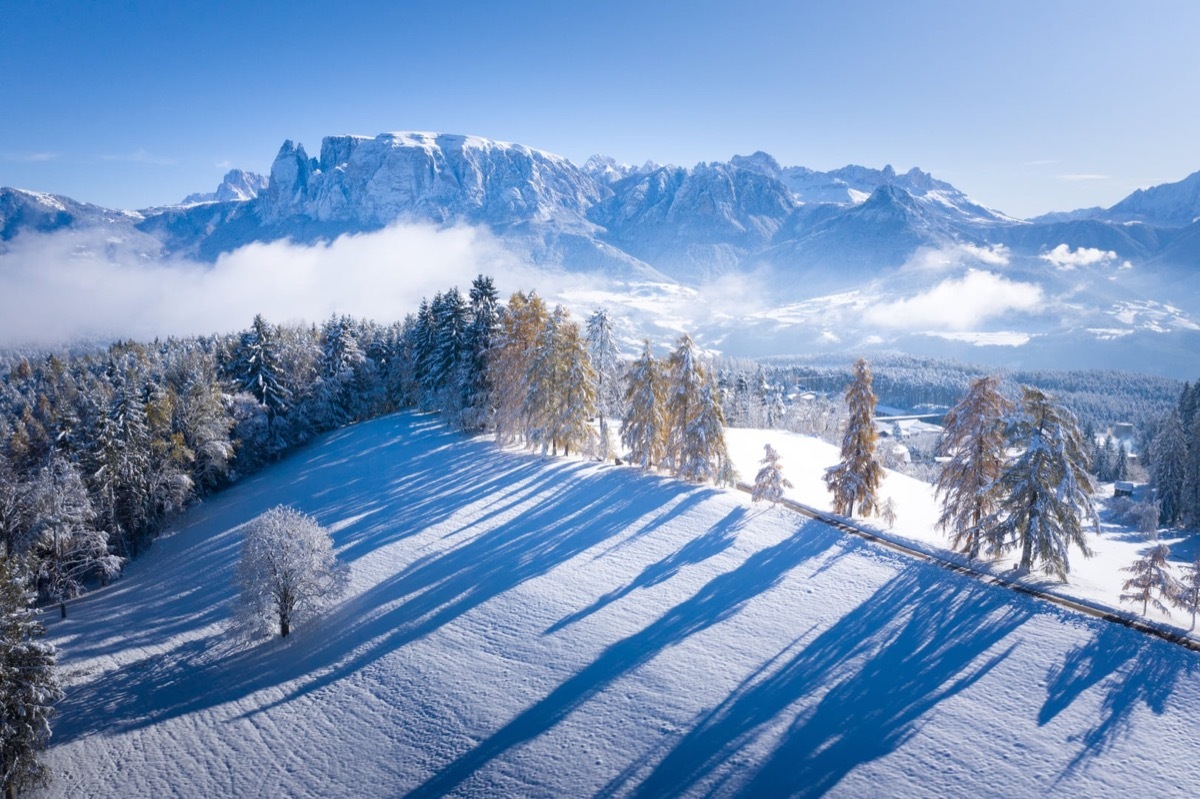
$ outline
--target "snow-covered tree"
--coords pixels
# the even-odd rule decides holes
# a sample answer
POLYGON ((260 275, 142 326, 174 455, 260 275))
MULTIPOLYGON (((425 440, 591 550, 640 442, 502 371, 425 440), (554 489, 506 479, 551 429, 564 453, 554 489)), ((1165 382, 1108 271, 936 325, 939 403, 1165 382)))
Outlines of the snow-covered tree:
POLYGON ((336 560, 328 532, 312 517, 286 506, 277 506, 248 523, 237 571, 240 593, 238 623, 248 633, 267 633, 274 625, 285 638, 294 624, 311 617, 344 593, 349 577, 349 568, 336 560))
POLYGON ((544 302, 535 292, 528 295, 518 292, 513 294, 501 315, 500 328, 492 347, 488 375, 493 388, 494 419, 496 439, 500 444, 509 444, 524 436, 525 406, 528 387, 526 381, 529 364, 533 356, 538 336, 544 328, 549 315, 544 302))
POLYGON ((622 402, 623 396, 621 391, 623 363, 613 337, 613 324, 607 309, 602 308, 594 312, 587 322, 587 344, 590 361, 596 376, 595 389, 600 432, 600 458, 608 459, 610 440, 608 426, 608 418, 620 418, 623 414, 622 402))
POLYGON ((898 516, 894 498, 889 495, 882 505, 880 511, 880 516, 887 528, 890 529, 894 527, 898 516))
POLYGON ((1005 421, 1013 409, 1012 403, 1001 394, 997 377, 983 377, 973 382, 965 397, 945 415, 938 453, 949 457, 936 481, 936 492, 942 503, 942 511, 937 524, 950 534, 952 547, 974 559, 978 558, 987 530, 982 523, 997 510, 997 482, 1004 469, 1006 444, 1005 421))
POLYGON ((39 640, 45 633, 30 604, 27 588, 28 576, 20 558, 5 556, 0 558, 0 783, 7 797, 15 797, 19 791, 48 784, 50 773, 38 758, 51 736, 50 721, 54 713, 54 706, 63 696, 55 669, 56 653, 53 646, 39 640))
MULTIPOLYGON (((1200 530, 1200 413, 1196 413, 1186 428, 1187 438, 1187 455, 1185 463, 1183 483, 1180 502, 1181 519, 1184 525, 1194 530, 1200 530)), ((1200 389, 1200 382, 1196 385, 1200 389)))
POLYGON ((764 444, 765 455, 761 461, 761 467, 756 477, 752 492, 752 501, 769 501, 774 505, 783 499, 783 492, 785 488, 792 488, 793 484, 783 476, 781 460, 777 451, 769 444, 764 444))
POLYGON ((34 537, 33 552, 36 559, 38 580, 47 598, 59 604, 62 618, 67 616, 66 601, 82 592, 88 578, 108 579, 119 573, 122 559, 110 553, 108 532, 95 528, 95 516, 89 496, 79 475, 73 465, 56 454, 47 466, 42 469, 33 486, 33 507, 36 520, 32 532, 34 537))
POLYGON ((845 393, 848 417, 842 439, 839 463, 825 471, 824 480, 833 497, 833 512, 846 516, 852 516, 857 512, 863 515, 873 514, 876 510, 878 488, 884 476, 884 470, 876 451, 878 435, 874 425, 874 415, 877 399, 872 388, 872 375, 866 361, 860 358, 855 364, 853 378, 845 393))
POLYGON ((1021 551, 1019 570, 1028 571, 1039 560, 1045 572, 1065 581, 1069 570, 1068 548, 1073 545, 1087 558, 1092 554, 1085 537, 1084 520, 1096 525, 1096 513, 1092 502, 1093 486, 1089 475, 1083 439, 1074 416, 1042 391, 1031 387, 1023 387, 1020 408, 1010 425, 1010 445, 1021 452, 1007 467, 997 483, 1001 498, 998 509, 983 524, 992 528, 987 537, 994 555, 1015 547, 1021 551))
POLYGON ((1182 518, 1184 494, 1187 478, 1188 445, 1185 427, 1178 411, 1172 411, 1164 420, 1153 442, 1152 478, 1156 489, 1156 498, 1160 505, 1161 521, 1164 525, 1173 526, 1182 518))
POLYGON ((278 330, 260 315, 255 316, 250 329, 242 334, 241 340, 232 369, 239 389, 251 393, 266 410, 269 424, 274 424, 276 418, 287 410, 291 401, 290 392, 287 388, 281 356, 278 330))
POLYGON ((589 442, 592 432, 589 421, 595 410, 595 378, 577 325, 562 306, 558 306, 547 320, 537 338, 526 373, 526 392, 523 414, 526 435, 530 445, 540 447, 543 453, 581 451, 589 442))
POLYGON ((0 557, 10 557, 25 553, 30 545, 29 533, 32 523, 30 516, 31 491, 29 486, 17 473, 11 465, 7 455, 0 451, 0 557))
POLYGON ((642 354, 631 364, 626 378, 625 411, 621 428, 621 442, 628 448, 630 460, 642 469, 647 470, 661 463, 665 444, 665 423, 663 407, 663 379, 661 366, 652 353, 649 340, 645 340, 642 354))
POLYGON ((1190 630, 1195 630, 1197 613, 1200 612, 1200 556, 1190 563, 1187 570, 1177 585, 1177 590, 1171 601, 1177 607, 1190 613, 1192 621, 1190 630))
POLYGON ((1133 576, 1122 584, 1121 601, 1139 602, 1143 604, 1142 616, 1146 614, 1150 605, 1169 615, 1167 602, 1172 602, 1178 592, 1178 586, 1172 574, 1168 560, 1170 548, 1164 544, 1157 544, 1147 550, 1144 555, 1122 571, 1130 572, 1133 576))
POLYGON ((682 479, 697 482, 712 481, 723 484, 735 479, 724 441, 724 420, 718 388, 701 362, 694 343, 689 335, 683 334, 667 361, 664 392, 666 433, 665 463, 682 479))
POLYGON ((465 349, 460 380, 462 394, 460 426, 467 431, 485 430, 492 420, 493 391, 488 372, 488 361, 493 343, 500 330, 500 312, 497 292, 491 277, 480 275, 473 282, 469 293, 471 322, 466 332, 465 349))

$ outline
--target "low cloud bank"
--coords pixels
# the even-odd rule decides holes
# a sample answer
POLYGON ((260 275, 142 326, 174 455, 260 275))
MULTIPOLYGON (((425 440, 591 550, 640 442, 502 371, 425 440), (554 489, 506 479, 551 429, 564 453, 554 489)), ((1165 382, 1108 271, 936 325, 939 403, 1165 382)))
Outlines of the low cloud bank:
POLYGON ((531 269, 523 268, 490 234, 467 226, 444 229, 424 225, 398 225, 373 233, 342 236, 331 242, 307 246, 287 241, 251 244, 220 257, 214 265, 179 259, 153 261, 101 232, 19 236, 0 259, 0 345, 53 344, 80 338, 158 337, 232 331, 246 328, 257 312, 276 322, 298 320, 319 321, 337 312, 389 322, 415 311, 421 299, 456 285, 465 292, 477 273, 493 275, 501 292, 534 287, 531 269))
POLYGON ((967 331, 976 329, 991 319, 1012 312, 1028 312, 1037 310, 1043 303, 1044 297, 1041 287, 1033 284, 1015 281, 987 271, 971 270, 964 277, 947 279, 928 290, 905 299, 873 305, 864 311, 864 319, 870 324, 897 330, 967 331))

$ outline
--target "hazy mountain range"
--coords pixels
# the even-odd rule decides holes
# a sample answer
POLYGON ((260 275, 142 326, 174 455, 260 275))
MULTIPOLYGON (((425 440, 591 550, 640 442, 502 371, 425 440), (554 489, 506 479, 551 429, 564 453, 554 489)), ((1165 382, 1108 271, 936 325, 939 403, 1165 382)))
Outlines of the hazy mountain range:
POLYGON ((1020 220, 982 206, 955 187, 915 168, 903 173, 852 165, 828 172, 781 164, 764 152, 688 167, 620 164, 598 155, 581 166, 541 150, 469 136, 395 132, 374 137, 327 136, 316 158, 291 141, 283 143, 267 178, 234 169, 212 194, 191 194, 181 205, 135 211, 109 210, 60 196, 0 188, 0 250, 24 232, 103 229, 110 244, 152 258, 176 255, 207 262, 247 244, 287 239, 305 244, 406 222, 483 226, 523 260, 550 270, 603 278, 618 306, 632 293, 651 293, 663 303, 637 303, 646 326, 692 326, 711 346, 746 355, 811 351, 815 348, 887 348, 1030 365, 1130 367, 1185 374, 1195 368, 1186 358, 1200 340, 1200 291, 1193 287, 1200 256, 1200 172, 1174 183, 1137 191, 1109 209, 1085 209, 1020 220), (711 287, 732 284, 744 295, 736 313, 714 312, 711 287), (680 320, 679 308, 706 310, 680 320))

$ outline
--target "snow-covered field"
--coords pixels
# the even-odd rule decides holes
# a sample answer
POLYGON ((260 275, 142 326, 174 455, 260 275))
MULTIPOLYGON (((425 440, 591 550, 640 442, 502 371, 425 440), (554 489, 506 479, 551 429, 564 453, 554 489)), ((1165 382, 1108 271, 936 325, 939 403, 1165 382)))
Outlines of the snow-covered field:
MULTIPOLYGON (((1133 529, 1110 522, 1103 506, 1112 493, 1112 484, 1102 485, 1095 500, 1101 523, 1099 535, 1088 537, 1094 557, 1086 558, 1075 548, 1070 549, 1070 581, 1065 584, 1036 570, 1020 582, 1037 589, 1130 614, 1140 614, 1141 605, 1120 602, 1121 586, 1132 574, 1123 571, 1156 542, 1170 545, 1175 576, 1182 577, 1187 566, 1200 552, 1200 543, 1194 535, 1181 535, 1178 531, 1162 530, 1154 543, 1133 529)), ((825 468, 837 462, 839 449, 818 439, 775 430, 730 429, 726 431, 729 450, 743 480, 752 483, 763 455, 763 444, 771 444, 781 455, 784 474, 795 487, 785 491, 785 496, 824 511, 831 510, 831 497, 822 480, 825 468)), ((898 515, 890 530, 879 517, 859 521, 887 537, 927 552, 952 559, 947 535, 936 526, 940 510, 932 485, 890 470, 880 489, 881 499, 892 498, 898 515)), ((1185 633, 1191 625, 1190 615, 1176 608, 1169 616, 1150 607, 1147 619, 1185 633)), ((1019 551, 989 564, 973 564, 973 568, 1003 575, 1018 564, 1019 551)))
MULTIPOLYGON (((48 624, 70 684, 47 759, 58 774, 51 796, 646 796, 1076 796, 1187 795, 1200 790, 1200 686, 1189 677, 1200 659, 1183 648, 880 549, 783 510, 751 505, 747 495, 640 475, 631 469, 503 451, 450 433, 432 416, 397 415, 339 431, 197 508, 116 583, 72 604, 70 620, 48 624), (293 504, 332 528, 338 555, 353 567, 352 590, 328 616, 279 640, 248 647, 226 636, 240 525, 277 503, 293 504)), ((747 431, 730 433, 743 476, 751 478, 765 439, 780 449, 798 500, 825 502, 819 476, 833 450, 782 434, 747 431)), ((899 510, 896 534, 921 539, 922 515, 934 513, 927 491, 889 474, 899 510)), ((1090 571, 1075 571, 1082 592, 1090 571)))

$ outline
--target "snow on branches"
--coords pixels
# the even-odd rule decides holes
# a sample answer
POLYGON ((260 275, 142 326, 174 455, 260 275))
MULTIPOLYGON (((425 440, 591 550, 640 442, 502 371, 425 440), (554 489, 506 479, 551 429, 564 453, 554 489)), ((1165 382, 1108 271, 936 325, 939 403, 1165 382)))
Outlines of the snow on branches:
POLYGON ((328 532, 312 517, 290 507, 279 506, 267 511, 249 523, 237 571, 240 595, 236 622, 249 636, 266 634, 276 624, 282 637, 287 637, 294 623, 311 617, 344 593, 348 583, 349 569, 336 561, 328 532))
POLYGON ((765 453, 751 493, 753 501, 768 501, 775 505, 783 498, 783 489, 788 488, 794 488, 793 484, 783 476, 779 453, 769 444, 764 444, 765 453))

